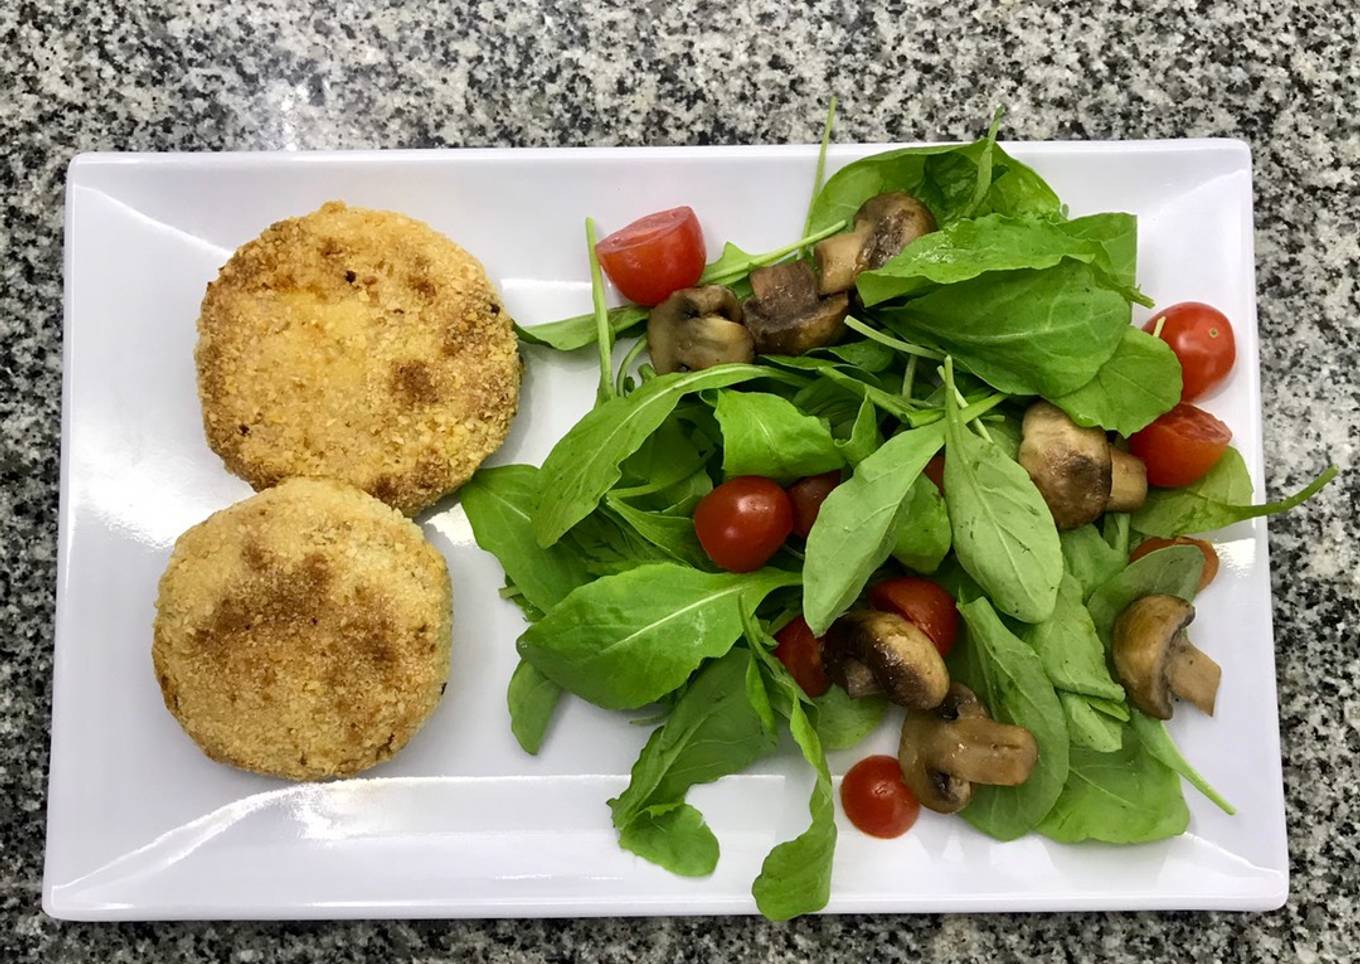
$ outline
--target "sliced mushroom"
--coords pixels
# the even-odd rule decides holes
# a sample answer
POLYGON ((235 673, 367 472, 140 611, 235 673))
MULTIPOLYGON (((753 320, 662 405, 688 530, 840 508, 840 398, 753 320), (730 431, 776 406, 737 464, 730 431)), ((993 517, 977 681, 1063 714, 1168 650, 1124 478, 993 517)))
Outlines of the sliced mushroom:
POLYGON ((1105 510, 1111 491, 1112 462, 1108 440, 1100 428, 1080 428, 1060 409, 1045 401, 1035 401, 1025 413, 1022 426, 1023 436, 1017 460, 1027 471, 1047 503, 1059 530, 1073 529, 1093 521, 1105 510))
POLYGON ((814 257, 817 263, 820 293, 826 295, 849 291, 862 271, 876 269, 888 263, 910 243, 925 234, 935 230, 936 226, 932 213, 919 200, 901 191, 876 195, 863 203, 856 213, 851 230, 826 238, 814 247, 814 257))
POLYGON ((1190 642, 1186 629, 1195 616, 1191 603, 1171 595, 1156 594, 1140 598, 1126 607, 1116 620, 1113 632, 1113 658, 1117 673, 1127 688, 1135 705, 1146 714, 1162 720, 1170 719, 1173 714, 1172 695, 1190 702, 1207 715, 1213 716, 1222 667, 1190 642))
POLYGON ((944 698, 949 686, 948 672, 934 644, 916 625, 895 614, 869 610, 855 610, 839 618, 823 642, 823 658, 829 677, 853 695, 852 686, 864 696, 866 690, 862 675, 855 667, 856 663, 862 664, 890 700, 908 707, 929 708, 936 706, 944 698))
POLYGON ((1110 451, 1112 470, 1110 496, 1105 511, 1130 512, 1140 509, 1146 501, 1147 493, 1147 474, 1145 464, 1136 456, 1111 446, 1110 451))
POLYGON ((754 343, 750 332, 741 324, 743 316, 741 306, 731 291, 720 284, 678 290, 651 311, 648 323, 648 346, 654 368, 660 374, 684 370, 698 370, 729 362, 751 362, 754 357, 754 343))
POLYGON ((754 339, 755 350, 761 354, 800 355, 812 349, 835 343, 843 334, 845 317, 849 308, 848 295, 842 294, 820 299, 811 267, 805 262, 795 261, 756 269, 749 275, 754 295, 744 303, 745 323, 754 339))
POLYGON ((899 749, 899 762, 905 782, 924 806, 939 813, 955 813, 970 802, 974 784, 1013 786, 1027 781, 1038 758, 1038 747, 1031 733, 1025 728, 993 721, 974 693, 964 685, 954 682, 941 704, 932 711, 910 710, 904 722, 899 749))

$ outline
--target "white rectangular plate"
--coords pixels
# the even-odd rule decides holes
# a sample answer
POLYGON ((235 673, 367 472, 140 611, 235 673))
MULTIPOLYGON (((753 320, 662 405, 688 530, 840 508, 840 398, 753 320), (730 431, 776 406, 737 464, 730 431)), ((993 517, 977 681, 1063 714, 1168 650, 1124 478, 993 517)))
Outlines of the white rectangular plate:
MULTIPOLYGON (((723 844, 719 868, 709 879, 679 879, 618 849, 605 801, 620 791, 648 730, 576 700, 566 701, 538 758, 523 754, 510 735, 504 695, 522 622, 516 609, 496 596, 503 579, 496 561, 479 550, 456 503, 421 521, 448 561, 455 587, 454 671, 446 697, 426 727, 396 759, 355 780, 300 786, 232 770, 204 758, 164 709, 148 657, 157 581, 180 532, 249 493, 204 444, 191 354, 203 288, 234 249, 275 220, 309 211, 328 199, 402 211, 426 220, 482 258, 515 318, 530 325, 589 308, 582 217, 614 228, 645 212, 687 202, 702 216, 712 252, 729 239, 749 250, 770 250, 799 236, 816 154, 808 146, 234 155, 88 155, 74 161, 68 178, 63 436, 54 712, 43 907, 63 918, 516 916, 753 913, 749 887, 770 847, 806 826, 809 776, 792 751, 691 794, 723 844)), ((1195 640, 1226 667, 1217 717, 1180 712, 1171 727, 1184 752, 1241 811, 1228 818, 1187 787, 1193 822, 1184 837, 1144 847, 1062 846, 1037 836, 999 845, 956 819, 926 813, 912 832, 891 843, 867 838, 842 821, 830 912, 1279 907, 1287 892, 1287 869, 1265 524, 1255 521, 1222 534, 1223 572, 1201 600, 1195 640)), ((1140 216, 1140 284, 1158 302, 1201 299, 1223 308, 1237 326, 1237 372, 1207 406, 1230 424, 1260 491, 1262 476, 1249 153, 1239 141, 1017 144, 1009 148, 1048 178, 1075 215, 1120 209, 1140 216)), ((529 348, 521 415, 495 462, 538 461, 593 400, 594 361, 529 348)), ((836 774, 864 755, 896 748, 890 721, 861 748, 832 756, 836 774)), ((881 148, 843 145, 831 151, 831 168, 881 148)))

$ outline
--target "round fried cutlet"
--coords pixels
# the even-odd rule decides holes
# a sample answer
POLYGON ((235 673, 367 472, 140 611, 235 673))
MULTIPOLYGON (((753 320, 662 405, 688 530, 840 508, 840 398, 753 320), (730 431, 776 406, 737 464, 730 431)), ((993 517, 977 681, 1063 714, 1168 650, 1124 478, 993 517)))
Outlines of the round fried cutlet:
POLYGON ((209 757, 244 769, 296 779, 316 779, 354 774, 391 756, 405 745, 435 708, 449 675, 451 634, 451 587, 444 560, 409 519, 354 487, 333 481, 294 479, 224 509, 184 533, 176 543, 159 588, 152 652, 155 671, 168 709, 209 757))
POLYGON ((411 515, 462 484, 504 440, 516 410, 521 371, 512 323, 478 260, 422 222, 395 213, 356 208, 332 201, 309 215, 279 222, 236 251, 207 290, 201 310, 196 358, 205 429, 210 445, 232 471, 260 490, 289 477, 324 477, 345 480, 411 515))

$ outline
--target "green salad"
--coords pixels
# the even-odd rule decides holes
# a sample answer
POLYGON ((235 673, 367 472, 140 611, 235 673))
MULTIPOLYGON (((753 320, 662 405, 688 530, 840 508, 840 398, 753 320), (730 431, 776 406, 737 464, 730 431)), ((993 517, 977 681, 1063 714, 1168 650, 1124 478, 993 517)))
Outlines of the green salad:
POLYGON ((1184 833, 1189 820, 1181 781, 1234 812, 1179 753, 1162 723, 1175 710, 1212 713, 1221 671, 1192 641, 1193 602, 1219 564, 1211 544, 1185 537, 1295 506, 1333 478, 1334 468, 1284 503, 1253 505, 1249 473, 1224 424, 1191 402, 1232 373, 1232 325, 1207 305, 1178 305, 1134 328, 1131 306, 1153 304, 1137 287, 1137 219, 1119 211, 1072 218, 1047 182, 996 143, 997 123, 975 143, 890 150, 848 164, 823 181, 829 117, 803 237, 776 251, 753 255, 729 243, 710 264, 689 208, 658 214, 599 242, 586 222, 596 311, 520 331, 523 341, 553 350, 599 352, 597 403, 555 446, 543 464, 484 468, 461 492, 477 543, 505 568, 505 591, 527 618, 507 696, 514 736, 529 754, 544 748, 555 708, 566 693, 654 726, 623 793, 608 802, 621 847, 682 876, 707 876, 719 861, 719 842, 686 792, 777 752, 786 730, 815 775, 807 830, 772 849, 751 889, 761 913, 782 920, 826 905, 838 827, 826 750, 852 748, 892 713, 902 722, 901 753, 878 790, 899 796, 892 813, 873 810, 885 798, 845 780, 841 798, 853 823, 882 837, 906 829, 918 806, 953 814, 1002 842, 1036 832, 1061 842, 1143 843, 1184 833), (601 265, 624 294, 648 303, 606 310, 601 265))

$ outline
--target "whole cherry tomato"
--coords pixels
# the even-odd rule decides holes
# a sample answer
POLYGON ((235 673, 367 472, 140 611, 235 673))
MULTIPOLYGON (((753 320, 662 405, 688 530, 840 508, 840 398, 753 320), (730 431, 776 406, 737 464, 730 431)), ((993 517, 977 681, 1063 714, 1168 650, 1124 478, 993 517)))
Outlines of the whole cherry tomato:
POLYGON ((841 785, 842 806, 849 820, 864 833, 881 838, 893 838, 902 835, 916 822, 920 811, 920 804, 910 789, 905 785, 898 760, 892 756, 875 754, 854 765, 846 774, 841 785))
POLYGON ((1144 325, 1144 331, 1154 334, 1161 325, 1159 337, 1171 347, 1181 364, 1183 380, 1181 401, 1193 401, 1222 381, 1232 369, 1236 355, 1234 332, 1228 318, 1214 307, 1198 302, 1182 302, 1162 310, 1144 325))
POLYGON ((938 490, 943 492, 944 481, 943 483, 945 458, 944 454, 940 453, 933 457, 925 466, 924 473, 935 485, 938 490))
POLYGON ((1128 439, 1130 451, 1146 465, 1148 483, 1155 486, 1172 488, 1190 485, 1204 477, 1214 466, 1227 448, 1232 436, 1227 426, 1215 417, 1192 404, 1182 402, 1128 439))
POLYGON ((1199 549, 1204 556, 1204 565, 1198 587, 1201 592, 1215 579, 1220 567, 1220 561, 1214 546, 1205 540, 1183 536, 1173 539, 1150 537, 1138 545, 1130 554, 1130 561, 1134 561, 1156 550, 1179 545, 1193 546, 1199 549))
POLYGON ((699 502, 694 513, 695 532, 704 550, 718 567, 734 572, 748 572, 762 567, 783 544, 792 530, 793 512, 789 497, 779 485, 770 479, 756 476, 742 476, 730 480, 716 487, 699 502))
POLYGON ((705 268, 706 252, 702 230, 693 209, 683 206, 648 215, 607 236, 596 245, 596 252, 602 268, 624 296, 640 305, 655 306, 677 290, 695 285, 705 268))
POLYGON ((922 577, 907 576, 879 582, 869 590, 870 604, 881 611, 893 612, 914 623, 929 637, 943 657, 949 653, 956 641, 958 616, 955 600, 939 585, 922 577))
POLYGON ((794 518, 793 525, 793 532, 803 538, 807 538, 824 502, 831 492, 841 481, 841 474, 838 470, 814 476, 806 477, 790 485, 787 491, 792 504, 794 518))
POLYGON ((811 697, 816 698, 827 692, 831 684, 823 666, 820 640, 814 635, 803 617, 799 616, 774 635, 778 643, 773 653, 784 665, 802 689, 811 697))

